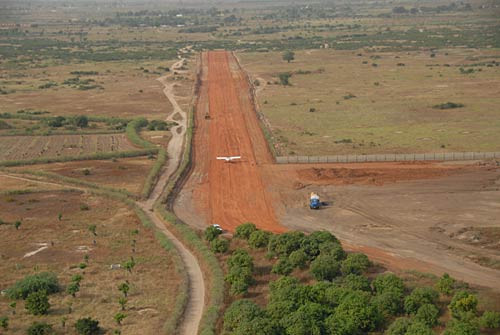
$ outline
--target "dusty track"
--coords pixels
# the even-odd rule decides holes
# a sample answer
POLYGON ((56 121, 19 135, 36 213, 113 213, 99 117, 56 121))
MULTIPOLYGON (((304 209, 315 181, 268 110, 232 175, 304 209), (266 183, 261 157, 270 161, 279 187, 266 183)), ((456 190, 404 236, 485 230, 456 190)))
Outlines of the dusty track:
POLYGON ((268 150, 250 99, 248 83, 236 60, 231 53, 220 51, 203 53, 202 59, 204 65, 198 110, 196 117, 194 170, 191 179, 191 185, 195 188, 194 195, 199 207, 207 213, 207 221, 219 224, 225 229, 233 232, 235 227, 245 222, 252 222, 261 228, 273 231, 283 231, 274 213, 273 202, 267 191, 261 173, 261 165, 272 163, 272 157, 268 150), (216 160, 216 156, 229 156, 240 155, 243 159, 230 163, 216 160), (210 119, 204 118, 208 112, 210 119))

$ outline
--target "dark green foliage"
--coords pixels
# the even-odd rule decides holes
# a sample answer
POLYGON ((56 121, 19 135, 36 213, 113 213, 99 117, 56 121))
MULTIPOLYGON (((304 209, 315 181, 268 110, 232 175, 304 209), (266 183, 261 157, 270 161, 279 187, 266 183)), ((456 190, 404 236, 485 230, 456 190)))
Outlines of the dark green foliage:
POLYGON ((286 73, 279 73, 278 78, 279 76, 280 84, 284 86, 288 86, 291 85, 289 81, 292 76, 292 74, 288 72, 284 72, 286 73))
POLYGON ((286 275, 290 274, 293 270, 294 266, 287 257, 283 257, 273 266, 272 271, 272 273, 280 274, 282 275, 286 275))
POLYGON ((155 130, 168 130, 169 128, 169 124, 168 126, 167 122, 160 120, 154 120, 150 121, 147 127, 147 129, 152 131, 155 130))
MULTIPOLYGON (((305 252, 310 260, 312 260, 319 255, 320 251, 323 251, 324 253, 337 252, 342 249, 340 243, 335 236, 330 233, 326 231, 315 231, 309 235, 305 236, 302 240, 300 248, 305 252)), ((342 256, 339 260, 346 256, 344 255, 338 255, 342 256)))
POLYGON ((293 277, 287 277, 285 276, 269 284, 270 292, 269 302, 267 308, 268 314, 274 319, 278 320, 298 309, 301 304, 306 300, 306 293, 302 286, 300 286, 298 280, 293 277))
POLYGON ((453 317, 459 319, 464 319, 468 318, 470 314, 475 315, 477 314, 477 310, 478 300, 476 296, 465 291, 458 291, 453 297, 448 307, 453 317))
POLYGON ((114 317, 115 320, 118 325, 121 325, 121 323, 127 316, 126 314, 119 312, 115 314, 114 317))
POLYGON ((243 239, 248 240, 251 234, 257 230, 255 224, 248 222, 238 226, 235 231, 235 237, 243 239))
POLYGON ((359 291, 351 291, 344 297, 334 312, 334 314, 328 317, 325 322, 329 334, 336 335, 348 335, 361 333, 374 330, 380 323, 382 319, 375 306, 370 303, 370 296, 368 293, 359 291))
POLYGON ((283 60, 287 61, 289 63, 295 59, 295 53, 289 50, 286 50, 282 55, 283 60))
POLYGON ((305 252, 301 249, 297 250, 296 250, 291 253, 290 254, 288 258, 289 263, 295 268, 305 268, 308 260, 308 258, 305 252))
POLYGON ((480 319, 480 323, 481 327, 486 328, 493 329, 500 328, 500 312, 490 311, 485 311, 481 317, 480 319))
POLYGON ((304 233, 295 231, 274 235, 270 239, 268 248, 270 252, 273 252, 281 256, 288 256, 292 252, 301 248, 301 244, 305 236, 304 233))
POLYGON ((48 118, 47 121, 48 126, 56 128, 62 127, 65 123, 66 120, 65 117, 60 116, 56 116, 58 117, 48 118))
POLYGON ((15 283, 12 287, 7 290, 7 296, 11 299, 26 299, 30 293, 31 293, 43 290, 48 294, 59 292, 60 288, 57 278, 54 273, 43 272, 38 274, 27 276, 21 280, 15 283))
POLYGON ((447 324, 446 330, 443 335, 480 335, 480 329, 477 320, 473 319, 469 320, 461 320, 453 319, 447 324))
POLYGON ((267 246, 269 242, 269 240, 272 234, 270 232, 259 230, 257 230, 250 234, 248 241, 249 246, 253 248, 262 248, 267 246))
POLYGON ((249 287, 253 280, 252 276, 253 268, 253 262, 252 258, 246 251, 242 249, 237 249, 227 261, 228 265, 228 273, 225 279, 227 282, 231 284, 231 290, 230 290, 233 295, 237 295, 246 293, 249 287))
POLYGON ((365 277, 361 275, 353 274, 349 274, 343 278, 341 283, 342 287, 354 290, 358 290, 370 292, 371 290, 370 284, 369 280, 365 277))
POLYGON ((324 328, 323 321, 325 314, 323 307, 319 304, 310 302, 307 302, 300 306, 297 310, 286 316, 281 320, 280 325, 284 328, 287 335, 320 335, 324 334, 324 328))
POLYGON ((89 317, 85 318, 82 318, 78 320, 75 324, 75 326, 76 330, 79 335, 96 335, 100 333, 99 321, 93 319, 89 317))
POLYGON ((335 256, 328 254, 324 255, 320 254, 315 260, 311 262, 310 266, 310 270, 313 277, 317 280, 326 280, 331 281, 340 274, 340 265, 335 256))
POLYGON ((213 240, 210 243, 211 250, 216 253, 226 253, 228 250, 230 241, 224 238, 217 238, 213 240))
POLYGON ((206 240, 208 241, 212 241, 216 239, 222 232, 221 230, 214 226, 210 226, 206 228, 204 234, 206 240))
POLYGON ((387 335, 405 335, 407 331, 407 330, 412 323, 412 320, 406 317, 400 317, 402 318, 398 318, 393 322, 392 322, 384 334, 387 335))
POLYGON ((50 335, 54 334, 54 332, 51 325, 48 324, 44 322, 35 322, 28 328, 27 333, 29 335, 50 335))
POLYGON ((404 301, 404 305, 405 311, 409 314, 416 314, 418 310, 422 305, 427 304, 435 304, 440 296, 437 291, 430 287, 416 287, 411 293, 411 294, 406 297, 404 301))
POLYGON ((446 273, 445 272, 441 278, 440 276, 440 278, 436 284, 436 289, 441 293, 446 295, 450 295, 453 291, 456 282, 455 279, 450 276, 446 273))
POLYGON ((402 279, 391 273, 385 273, 387 274, 382 274, 376 277, 372 282, 374 290, 377 294, 383 293, 389 291, 394 291, 398 292, 402 296, 404 292, 405 287, 402 279))
POLYGON ((446 102, 446 103, 435 105, 432 107, 435 109, 443 109, 441 110, 450 109, 460 108, 464 107, 464 105, 460 103, 446 102))
POLYGON ((418 321, 414 321, 408 328, 405 334, 406 335, 434 335, 433 331, 432 330, 429 326, 424 323, 418 321))
POLYGON ((257 304, 251 301, 246 299, 242 299, 234 302, 228 307, 224 315, 224 330, 229 332, 234 331, 240 327, 243 322, 250 322, 259 317, 263 317, 264 313, 257 304))
POLYGON ((68 285, 67 289, 67 293, 74 297, 76 296, 76 293, 80 291, 80 286, 79 282, 72 282, 72 283, 68 285))
POLYGON ((378 309, 382 314, 386 318, 400 314, 403 312, 403 308, 402 297, 396 290, 389 290, 376 295, 373 297, 372 302, 378 309))
POLYGON ((74 125, 81 128, 85 128, 88 127, 88 120, 87 116, 83 115, 79 116, 76 116, 73 120, 74 125))
POLYGON ((118 290, 125 296, 123 297, 127 297, 128 295, 129 289, 130 291, 130 286, 128 282, 123 282, 118 286, 118 290))
POLYGON ((345 252, 340 244, 335 242, 325 242, 319 245, 320 254, 325 255, 327 254, 333 256, 337 261, 341 261, 345 259, 347 256, 346 252, 345 252))
POLYGON ((368 258, 365 254, 358 253, 348 254, 346 260, 342 261, 341 268, 342 274, 346 275, 352 273, 357 274, 361 274, 366 271, 371 264, 370 260, 368 258))
POLYGON ((9 322, 9 318, 5 316, 1 316, 3 317, 0 317, 0 327, 5 330, 9 329, 8 328, 9 322))
POLYGON ((48 298, 47 292, 43 290, 30 293, 26 299, 25 307, 31 314, 36 315, 43 315, 47 314, 50 307, 50 304, 48 298))
POLYGON ((439 310, 435 305, 431 304, 424 304, 418 309, 416 314, 415 316, 415 320, 420 322, 424 324, 429 327, 432 327, 436 325, 438 320, 439 314, 439 310))

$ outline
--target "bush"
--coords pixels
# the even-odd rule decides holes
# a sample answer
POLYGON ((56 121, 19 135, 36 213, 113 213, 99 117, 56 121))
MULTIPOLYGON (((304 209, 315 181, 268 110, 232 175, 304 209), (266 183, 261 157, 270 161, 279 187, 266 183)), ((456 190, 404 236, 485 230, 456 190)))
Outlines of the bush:
POLYGON ((312 275, 315 279, 320 281, 325 280, 331 281, 340 274, 340 264, 333 255, 327 255, 319 255, 315 260, 311 262, 310 266, 310 270, 312 275))
POLYGON ((402 294, 403 295, 405 287, 402 279, 391 273, 383 274, 376 277, 372 282, 375 292, 379 294, 390 291, 394 291, 399 293, 402 298, 402 294))
POLYGON ((435 286, 437 290, 441 293, 446 295, 450 295, 453 291, 456 282, 449 274, 445 273, 443 275, 438 281, 435 286))
POLYGON ((480 323, 481 327, 486 328, 493 329, 500 328, 500 314, 499 312, 491 311, 485 311, 481 317, 480 319, 480 323))
POLYGON ((1 316, 3 317, 0 317, 0 327, 5 330, 9 329, 8 328, 9 322, 9 318, 5 316, 1 316))
POLYGON ((347 288, 353 290, 357 290, 370 292, 371 290, 370 284, 369 280, 365 277, 361 275, 352 274, 348 274, 350 275, 345 276, 342 281, 341 283, 342 287, 347 288))
POLYGON ((413 290, 410 295, 405 298, 404 303, 405 311, 409 314, 416 314, 418 310, 422 305, 427 304, 435 304, 439 297, 439 293, 430 287, 418 287, 413 290))
POLYGON ((480 335, 480 329, 477 320, 471 319, 473 320, 462 320, 452 319, 447 325, 447 327, 443 335, 480 335))
POLYGON ((476 315, 477 311, 478 300, 476 296, 469 293, 465 291, 458 291, 453 297, 448 307, 453 317, 457 319, 465 319, 468 314, 476 315))
POLYGON ((76 116, 73 121, 74 125, 81 128, 85 128, 88 127, 88 119, 86 116, 82 115, 83 116, 76 116))
POLYGON ((295 268, 297 267, 302 269, 306 267, 306 264, 308 260, 308 258, 305 252, 301 249, 294 251, 289 255, 288 260, 292 267, 295 268))
POLYGON ((216 227, 212 226, 210 226, 206 228, 204 234, 205 238, 207 241, 211 241, 215 240, 218 236, 222 234, 222 231, 216 227))
POLYGON ((280 84, 284 86, 289 86, 290 84, 290 82, 289 81, 292 76, 292 74, 288 72, 284 72, 286 73, 279 73, 278 77, 279 77, 280 84))
POLYGON ((41 273, 27 276, 21 280, 15 283, 11 288, 7 289, 7 296, 11 299, 26 299, 30 293, 32 293, 43 290, 48 294, 56 293, 60 291, 60 287, 56 276, 52 273, 46 272, 41 273))
POLYGON ((93 319, 89 317, 85 318, 83 318, 78 320, 75 324, 75 327, 78 334, 83 335, 96 335, 100 333, 99 321, 93 319))
POLYGON ((256 318, 264 316, 264 314, 260 307, 252 301, 245 299, 241 299, 234 302, 228 307, 225 313, 223 318, 224 322, 224 330, 228 332, 234 331, 240 327, 243 322, 251 322, 256 318))
POLYGON ((348 255, 346 259, 342 262, 341 267, 342 274, 346 275, 352 273, 357 274, 361 274, 372 264, 368 258, 365 254, 358 253, 354 253, 348 255))
POLYGON ((252 282, 253 262, 252 258, 246 251, 242 249, 237 249, 233 254, 227 261, 228 265, 228 274, 225 279, 225 280, 231 284, 231 293, 234 295, 243 294, 247 292, 248 288, 252 282))
POLYGON ((320 304, 310 302, 306 302, 295 311, 285 316, 280 323, 285 330, 285 334, 304 334, 319 335, 324 333, 323 320, 325 312, 323 308, 320 304))
POLYGON ((340 244, 335 242, 326 242, 319 245, 320 254, 325 255, 330 255, 335 258, 339 262, 345 259, 347 256, 346 252, 345 252, 340 244))
POLYGON ((435 305, 431 304, 425 304, 421 306, 420 307, 415 316, 415 320, 420 322, 424 324, 429 327, 433 327, 433 326, 437 325, 437 323, 439 315, 439 310, 435 305))
POLYGON ((441 110, 450 109, 460 108, 464 107, 464 105, 460 103, 446 102, 446 103, 435 105, 432 107, 435 109, 443 109, 441 110))
POLYGON ((271 238, 269 242, 268 248, 270 252, 273 252, 281 256, 288 256, 292 252, 301 248, 301 245, 305 237, 304 233, 297 231, 292 231, 284 233, 275 235, 274 234, 271 238))
POLYGON ((434 334, 431 328, 430 328, 425 324, 421 322, 415 321, 408 327, 408 328, 405 334, 406 335, 434 335, 434 334))
POLYGON ((398 318, 393 322, 391 324, 388 328, 384 334, 387 335, 406 335, 407 330, 412 323, 412 320, 406 317, 400 317, 402 318, 398 318))
POLYGON ((273 266, 272 271, 272 273, 274 273, 282 275, 287 275, 291 273, 293 271, 294 267, 292 263, 290 262, 288 258, 284 257, 283 257, 273 266))
POLYGON ((240 238, 243 239, 248 240, 251 234, 257 230, 255 224, 248 222, 238 226, 236 229, 234 237, 240 238))
POLYGON ((213 240, 212 240, 210 244, 211 248, 212 251, 216 253, 226 253, 228 250, 230 241, 224 238, 217 238, 213 240))
POLYGON ((48 324, 44 322, 35 322, 28 328, 27 333, 29 335, 49 335, 54 334, 54 332, 51 325, 48 324))
POLYGON ((36 315, 46 315, 50 307, 50 305, 46 291, 42 290, 42 291, 33 292, 29 294, 26 300, 25 307, 31 314, 36 315))
POLYGON ((382 314, 386 318, 400 314, 403 310, 402 305, 402 297, 397 291, 393 290, 391 291, 386 291, 382 293, 378 294, 374 297, 373 296, 372 302, 378 309, 382 314))
POLYGON ((250 234, 248 241, 249 246, 253 248, 262 248, 267 246, 269 242, 270 236, 273 235, 269 232, 260 230, 256 230, 250 234))

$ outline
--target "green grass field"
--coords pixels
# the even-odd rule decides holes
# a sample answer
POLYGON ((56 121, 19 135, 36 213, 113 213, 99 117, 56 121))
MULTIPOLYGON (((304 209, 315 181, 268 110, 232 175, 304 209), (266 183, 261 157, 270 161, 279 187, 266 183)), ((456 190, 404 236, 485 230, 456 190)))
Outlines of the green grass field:
POLYGON ((327 49, 296 52, 294 61, 290 63, 283 61, 280 53, 239 53, 242 63, 253 79, 259 81, 258 100, 262 111, 271 124, 274 143, 279 155, 306 155, 396 153, 460 151, 494 151, 500 149, 500 112, 497 107, 500 102, 500 68, 495 60, 500 57, 500 51, 456 48, 433 51, 392 52, 346 51, 327 49), (290 87, 279 84, 278 73, 291 72, 290 87), (434 106, 449 102, 464 104, 461 108, 439 109, 434 106), (461 73, 470 69, 471 73, 461 73))

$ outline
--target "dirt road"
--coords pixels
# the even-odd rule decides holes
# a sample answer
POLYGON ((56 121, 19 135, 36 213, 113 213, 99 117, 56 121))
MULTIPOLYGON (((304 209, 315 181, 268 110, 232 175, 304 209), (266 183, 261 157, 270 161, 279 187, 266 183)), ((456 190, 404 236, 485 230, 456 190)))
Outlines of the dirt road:
MULTIPOLYGON (((205 215, 208 222, 220 224, 225 230, 234 231, 235 227, 245 222, 252 222, 261 228, 277 232, 285 229, 279 225, 274 212, 272 200, 267 191, 261 175, 261 166, 272 163, 272 157, 268 150, 250 99, 248 84, 244 73, 231 53, 222 51, 212 51, 202 54, 203 74, 195 125, 194 154, 194 171, 188 183, 193 191, 193 200, 205 215), (219 156, 241 156, 243 159, 228 163, 215 158, 219 156)), ((184 215, 182 210, 176 210, 177 214, 184 215)))

